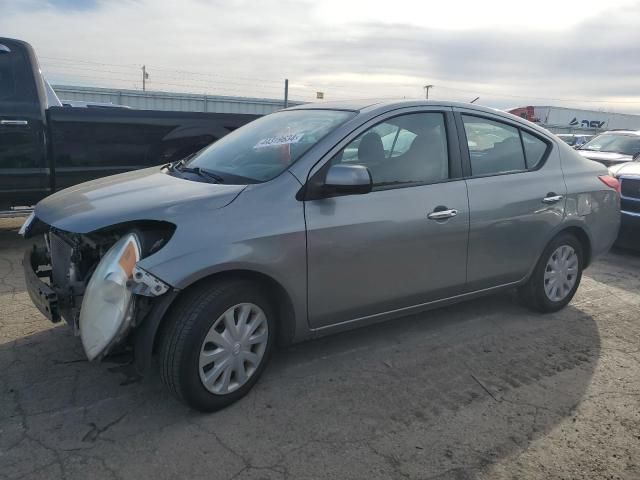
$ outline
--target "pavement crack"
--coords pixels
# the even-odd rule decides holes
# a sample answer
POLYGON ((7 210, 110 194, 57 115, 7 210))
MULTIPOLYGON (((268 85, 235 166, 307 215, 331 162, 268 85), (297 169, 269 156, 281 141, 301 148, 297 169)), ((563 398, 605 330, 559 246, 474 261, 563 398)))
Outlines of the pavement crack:
POLYGON ((94 443, 98 438, 101 434, 107 431, 111 428, 116 425, 124 419, 130 412, 127 412, 122 415, 111 422, 107 424, 103 427, 99 428, 95 423, 91 422, 88 425, 92 428, 83 436, 82 441, 87 442, 94 443))
POLYGON ((501 400, 496 397, 474 374, 470 374, 471 378, 490 396, 493 400, 499 403, 501 400))

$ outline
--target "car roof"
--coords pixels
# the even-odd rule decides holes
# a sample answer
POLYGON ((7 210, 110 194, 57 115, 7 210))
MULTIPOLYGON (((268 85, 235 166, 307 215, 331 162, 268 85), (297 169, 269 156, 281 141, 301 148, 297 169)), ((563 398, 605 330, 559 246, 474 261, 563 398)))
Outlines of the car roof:
POLYGON ((385 113, 399 108, 418 107, 426 106, 431 107, 462 108, 475 111, 479 113, 488 113, 495 116, 500 116, 510 121, 518 123, 530 129, 534 130, 547 136, 553 137, 549 131, 527 120, 504 111, 474 104, 442 100, 377 99, 365 99, 345 101, 316 102, 303 104, 288 108, 287 110, 310 110, 314 109, 329 110, 343 110, 376 115, 385 113))
POLYGON ((606 134, 612 134, 631 135, 640 136, 640 130, 629 130, 619 129, 615 129, 613 130, 609 130, 601 133, 606 134))
POLYGON ((493 113, 505 113, 503 111, 468 103, 440 100, 393 99, 383 99, 374 98, 370 99, 364 99, 337 101, 307 103, 288 108, 288 110, 311 109, 346 110, 362 112, 363 111, 378 110, 392 110, 396 108, 419 106, 440 106, 470 108, 487 111, 493 113))

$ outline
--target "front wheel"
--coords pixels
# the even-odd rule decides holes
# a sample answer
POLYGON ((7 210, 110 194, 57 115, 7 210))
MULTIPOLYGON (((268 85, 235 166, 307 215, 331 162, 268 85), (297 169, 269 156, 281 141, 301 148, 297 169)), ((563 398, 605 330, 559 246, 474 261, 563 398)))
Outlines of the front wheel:
POLYGON ((160 354, 162 380, 172 393, 190 406, 201 411, 214 411, 223 408, 244 396, 254 385, 263 371, 272 350, 275 336, 275 325, 272 307, 263 291, 255 283, 243 281, 222 281, 199 286, 194 291, 186 293, 172 310, 164 333, 160 354))
POLYGON ((565 233, 557 236, 548 244, 540 258, 530 278, 525 285, 519 288, 519 295, 523 303, 534 310, 546 313, 560 310, 568 304, 575 294, 580 283, 583 269, 583 252, 581 244, 575 236, 565 233))

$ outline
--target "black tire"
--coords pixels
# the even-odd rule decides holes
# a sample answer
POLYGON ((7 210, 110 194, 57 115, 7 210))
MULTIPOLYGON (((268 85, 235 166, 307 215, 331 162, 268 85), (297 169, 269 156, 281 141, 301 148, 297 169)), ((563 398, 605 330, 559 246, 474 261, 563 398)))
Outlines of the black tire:
POLYGON ((273 348, 276 335, 276 328, 274 310, 264 290, 257 283, 241 280, 225 280, 211 282, 196 286, 190 291, 186 291, 171 309, 163 330, 160 352, 160 372, 162 381, 177 398, 196 410, 210 412, 221 409, 237 401, 250 391, 261 375, 268 361, 273 348), (214 322, 228 309, 241 303, 253 303, 262 309, 267 319, 268 331, 267 345, 260 363, 244 385, 227 394, 215 394, 206 389, 200 378, 199 356, 204 339, 214 322))
POLYGON ((584 263, 584 257, 582 245, 578 239, 573 235, 569 233, 561 233, 552 240, 547 246, 539 259, 537 264, 531 276, 525 284, 518 288, 519 297, 522 303, 533 310, 544 313, 548 313, 557 311, 565 307, 572 299, 579 286, 581 280, 584 263), (566 297, 559 301, 553 301, 546 295, 544 285, 544 276, 547 263, 552 254, 562 245, 567 245, 573 248, 578 258, 578 265, 576 277, 576 282, 566 297))

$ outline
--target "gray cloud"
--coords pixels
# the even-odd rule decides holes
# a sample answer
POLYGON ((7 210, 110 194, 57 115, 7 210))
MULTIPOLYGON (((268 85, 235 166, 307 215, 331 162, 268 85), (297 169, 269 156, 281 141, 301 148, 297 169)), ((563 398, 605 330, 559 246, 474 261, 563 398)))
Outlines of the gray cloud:
MULTIPOLYGON (((101 77, 91 81, 109 83, 111 78, 127 76, 133 85, 138 79, 140 64, 148 64, 151 74, 150 85, 160 89, 172 89, 171 82, 188 83, 193 91, 271 96, 279 96, 281 79, 288 77, 292 82, 294 96, 310 99, 314 90, 325 90, 328 98, 421 95, 423 83, 435 83, 434 97, 468 100, 479 94, 482 102, 495 106, 553 103, 564 105, 581 103, 545 100, 551 98, 606 99, 612 103, 582 103, 585 107, 640 111, 640 104, 614 103, 639 99, 637 81, 640 69, 640 1, 623 9, 610 8, 596 17, 560 31, 538 29, 535 25, 517 30, 506 25, 501 29, 446 30, 402 24, 359 22, 358 18, 338 23, 327 17, 319 18, 312 1, 264 0, 258 4, 249 0, 125 0, 97 1, 95 8, 83 11, 61 11, 50 4, 45 8, 34 8, 35 0, 1 0, 0 32, 29 40, 42 55, 127 65, 132 68, 104 67, 101 77), (159 67, 209 73, 214 77, 200 77, 167 72, 159 67)), ((69 67, 75 64, 46 59, 42 66, 66 81, 77 81, 99 73, 69 67), (59 72, 69 66, 66 76, 59 72)))

